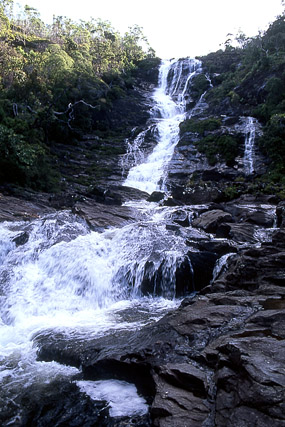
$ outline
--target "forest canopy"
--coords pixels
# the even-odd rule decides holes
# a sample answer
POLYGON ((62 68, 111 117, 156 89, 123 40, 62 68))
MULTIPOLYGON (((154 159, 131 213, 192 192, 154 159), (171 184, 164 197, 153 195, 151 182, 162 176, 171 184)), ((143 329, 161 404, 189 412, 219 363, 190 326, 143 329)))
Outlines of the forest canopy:
POLYGON ((49 190, 53 188, 57 179, 50 153, 50 146, 57 141, 71 140, 77 137, 78 133, 93 131, 96 125, 92 119, 92 112, 106 109, 113 99, 123 94, 126 87, 132 84, 132 72, 141 61, 156 56, 143 33, 141 27, 134 25, 123 35, 116 31, 109 22, 97 19, 75 22, 64 16, 54 16, 52 25, 47 25, 41 20, 38 10, 26 5, 19 18, 14 18, 14 0, 0 0, 0 171, 0 183, 6 181, 30 186, 38 189, 49 190))

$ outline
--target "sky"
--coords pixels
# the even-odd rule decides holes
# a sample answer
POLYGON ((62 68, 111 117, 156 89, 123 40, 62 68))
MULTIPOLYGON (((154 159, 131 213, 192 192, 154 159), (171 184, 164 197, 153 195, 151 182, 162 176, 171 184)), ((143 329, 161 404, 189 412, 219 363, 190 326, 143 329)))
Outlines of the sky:
POLYGON ((65 16, 76 21, 81 19, 87 20, 91 17, 109 21, 115 29, 122 33, 126 32, 129 26, 136 24, 142 27, 145 35, 158 56, 163 59, 183 57, 188 56, 192 57, 202 55, 218 50, 226 40, 229 33, 236 34, 240 29, 249 37, 257 35, 259 31, 265 30, 284 9, 281 4, 281 0, 15 0, 16 4, 23 5, 27 4, 37 9, 40 13, 41 19, 47 23, 52 23, 52 15, 65 16))

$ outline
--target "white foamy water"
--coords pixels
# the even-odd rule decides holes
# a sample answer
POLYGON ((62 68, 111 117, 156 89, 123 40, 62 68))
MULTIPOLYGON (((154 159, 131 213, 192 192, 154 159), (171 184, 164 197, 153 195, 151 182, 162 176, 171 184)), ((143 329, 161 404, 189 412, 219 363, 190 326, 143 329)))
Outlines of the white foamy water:
POLYGON ((244 171, 246 175, 251 175, 254 171, 254 148, 256 129, 256 120, 252 117, 247 117, 246 120, 245 130, 246 134, 245 143, 244 160, 244 171))
POLYGON ((144 162, 131 168, 124 185, 142 190, 151 193, 157 190, 164 190, 166 167, 173 155, 174 149, 178 142, 179 138, 179 124, 186 118, 186 98, 189 97, 189 86, 193 77, 201 72, 201 62, 197 60, 188 59, 178 61, 174 60, 170 61, 163 61, 160 68, 159 79, 159 86, 155 91, 153 97, 155 104, 156 123, 157 133, 157 142, 153 151, 144 162))
POLYGON ((129 417, 143 415, 148 412, 148 406, 144 398, 138 395, 135 385, 124 381, 112 380, 106 380, 104 381, 77 381, 76 383, 82 392, 84 392, 94 400, 103 400, 107 401, 110 407, 110 411, 109 412, 111 417, 129 417))

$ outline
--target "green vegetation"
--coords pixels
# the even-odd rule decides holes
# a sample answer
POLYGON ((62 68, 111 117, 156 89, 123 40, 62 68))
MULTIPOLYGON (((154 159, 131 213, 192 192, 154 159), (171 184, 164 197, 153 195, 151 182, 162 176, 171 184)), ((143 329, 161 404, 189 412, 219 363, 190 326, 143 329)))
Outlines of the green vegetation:
POLYGON ((204 136, 205 132, 214 131, 220 128, 221 126, 221 119, 219 118, 213 117, 209 117, 206 119, 198 120, 193 118, 183 121, 180 125, 180 133, 181 137, 184 133, 188 132, 197 133, 200 135, 204 136))
MULTIPOLYGON (((205 98, 209 106, 207 113, 209 117, 205 119, 192 118, 180 124, 180 145, 193 144, 201 153, 205 154, 210 165, 214 165, 219 160, 225 161, 229 165, 233 165, 236 157, 240 154, 245 138, 238 134, 234 135, 226 133, 226 127, 222 127, 221 117, 226 115, 234 117, 251 115, 257 118, 263 125, 263 136, 258 139, 259 148, 264 155, 268 166, 268 172, 261 176, 250 176, 245 182, 239 181, 226 186, 223 190, 225 199, 232 199, 244 193, 275 194, 284 199, 285 195, 285 22, 284 14, 272 23, 266 31, 253 38, 248 38, 242 33, 237 35, 235 39, 228 39, 225 44, 225 48, 200 58, 211 80, 212 87, 208 89, 205 98)), ((207 77, 196 84, 201 84, 200 94, 206 87, 207 77)), ((219 184, 221 188, 225 184, 219 184)))
MULTIPOLYGON (((77 145, 84 134, 91 134, 98 137, 98 143, 94 144, 87 155, 94 162, 90 167, 94 176, 102 176, 108 172, 100 163, 100 159, 105 159, 122 153, 122 139, 127 127, 113 105, 125 112, 129 94, 138 77, 148 82, 159 62, 139 26, 134 26, 124 35, 119 34, 110 24, 99 19, 95 20, 75 22, 65 17, 54 17, 52 25, 48 26, 41 19, 36 9, 26 6, 21 16, 16 19, 13 14, 14 0, 0 0, 0 184, 9 183, 30 187, 36 190, 56 191, 60 178, 57 168, 56 148, 62 144, 77 145), (116 121, 117 129, 112 128, 110 124, 116 121)), ((206 155, 211 166, 221 159, 229 165, 233 164, 243 142, 240 136, 226 133, 222 125, 221 115, 237 116, 252 115, 263 124, 264 133, 258 144, 268 160, 269 170, 267 175, 253 179, 251 185, 236 183, 227 190, 230 199, 242 191, 274 192, 282 197, 285 193, 285 24, 284 15, 277 18, 264 33, 249 39, 243 34, 238 34, 235 39, 227 39, 225 48, 201 58, 207 74, 197 75, 192 82, 192 99, 196 102, 207 89, 205 99, 209 105, 209 117, 205 119, 192 118, 180 124, 181 144, 187 144, 187 133, 196 134, 193 143, 199 151, 206 155), (212 85, 210 89, 209 75, 212 85)), ((138 111, 129 106, 133 118, 137 117, 138 111)))
POLYGON ((11 182, 43 190, 54 190, 58 177, 54 160, 51 155, 52 149, 56 143, 75 143, 85 132, 103 133, 108 131, 108 123, 104 120, 114 101, 125 96, 127 90, 133 85, 135 73, 142 64, 142 72, 146 72, 155 63, 154 52, 149 46, 141 28, 135 25, 122 36, 110 24, 99 19, 95 20, 75 22, 65 17, 54 17, 52 26, 44 25, 36 9, 26 6, 21 17, 16 19, 13 14, 14 0, 0 0, 0 179, 0 183, 11 182))
MULTIPOLYGON (((239 152, 239 147, 244 139, 239 135, 222 134, 221 127, 222 123, 221 118, 217 118, 211 116, 205 119, 201 119, 193 118, 186 120, 180 124, 180 135, 182 138, 184 134, 190 133, 194 133, 198 135, 199 139, 190 139, 191 143, 202 153, 205 154, 210 165, 215 165, 220 157, 221 160, 225 161, 227 165, 231 165, 234 163, 235 159, 239 152)), ((185 141, 183 138, 180 144, 185 145, 185 141)))
POLYGON ((208 78, 203 74, 199 74, 195 76, 194 77, 191 82, 191 94, 194 101, 198 101, 202 94, 209 89, 210 85, 210 82, 208 78))
POLYGON ((239 136, 235 136, 226 134, 218 135, 212 134, 206 136, 197 142, 196 141, 195 145, 201 153, 203 153, 206 155, 210 165, 214 165, 218 160, 219 155, 223 161, 225 161, 227 165, 233 165, 234 161, 238 154, 238 150, 240 142, 239 136))
POLYGON ((260 141, 260 147, 262 150, 271 161, 271 168, 268 175, 270 181, 274 182, 281 183, 285 186, 285 114, 274 114, 267 123, 264 132, 264 134, 260 141))

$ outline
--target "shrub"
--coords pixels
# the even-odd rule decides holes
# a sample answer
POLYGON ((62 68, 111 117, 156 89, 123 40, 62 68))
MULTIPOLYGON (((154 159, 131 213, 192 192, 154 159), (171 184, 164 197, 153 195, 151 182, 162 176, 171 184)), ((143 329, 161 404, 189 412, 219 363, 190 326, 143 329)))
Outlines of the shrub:
POLYGON ((199 135, 203 135, 208 131, 213 131, 219 129, 221 126, 221 119, 219 118, 213 117, 209 117, 209 118, 201 120, 193 119, 186 120, 181 123, 180 126, 180 135, 182 136, 184 133, 189 132, 198 133, 199 135))
POLYGON ((214 165, 217 161, 219 156, 225 161, 227 165, 232 165, 234 162, 238 154, 239 142, 240 144, 239 136, 228 135, 224 134, 220 135, 210 134, 203 138, 195 144, 200 152, 206 155, 210 165, 214 165))

